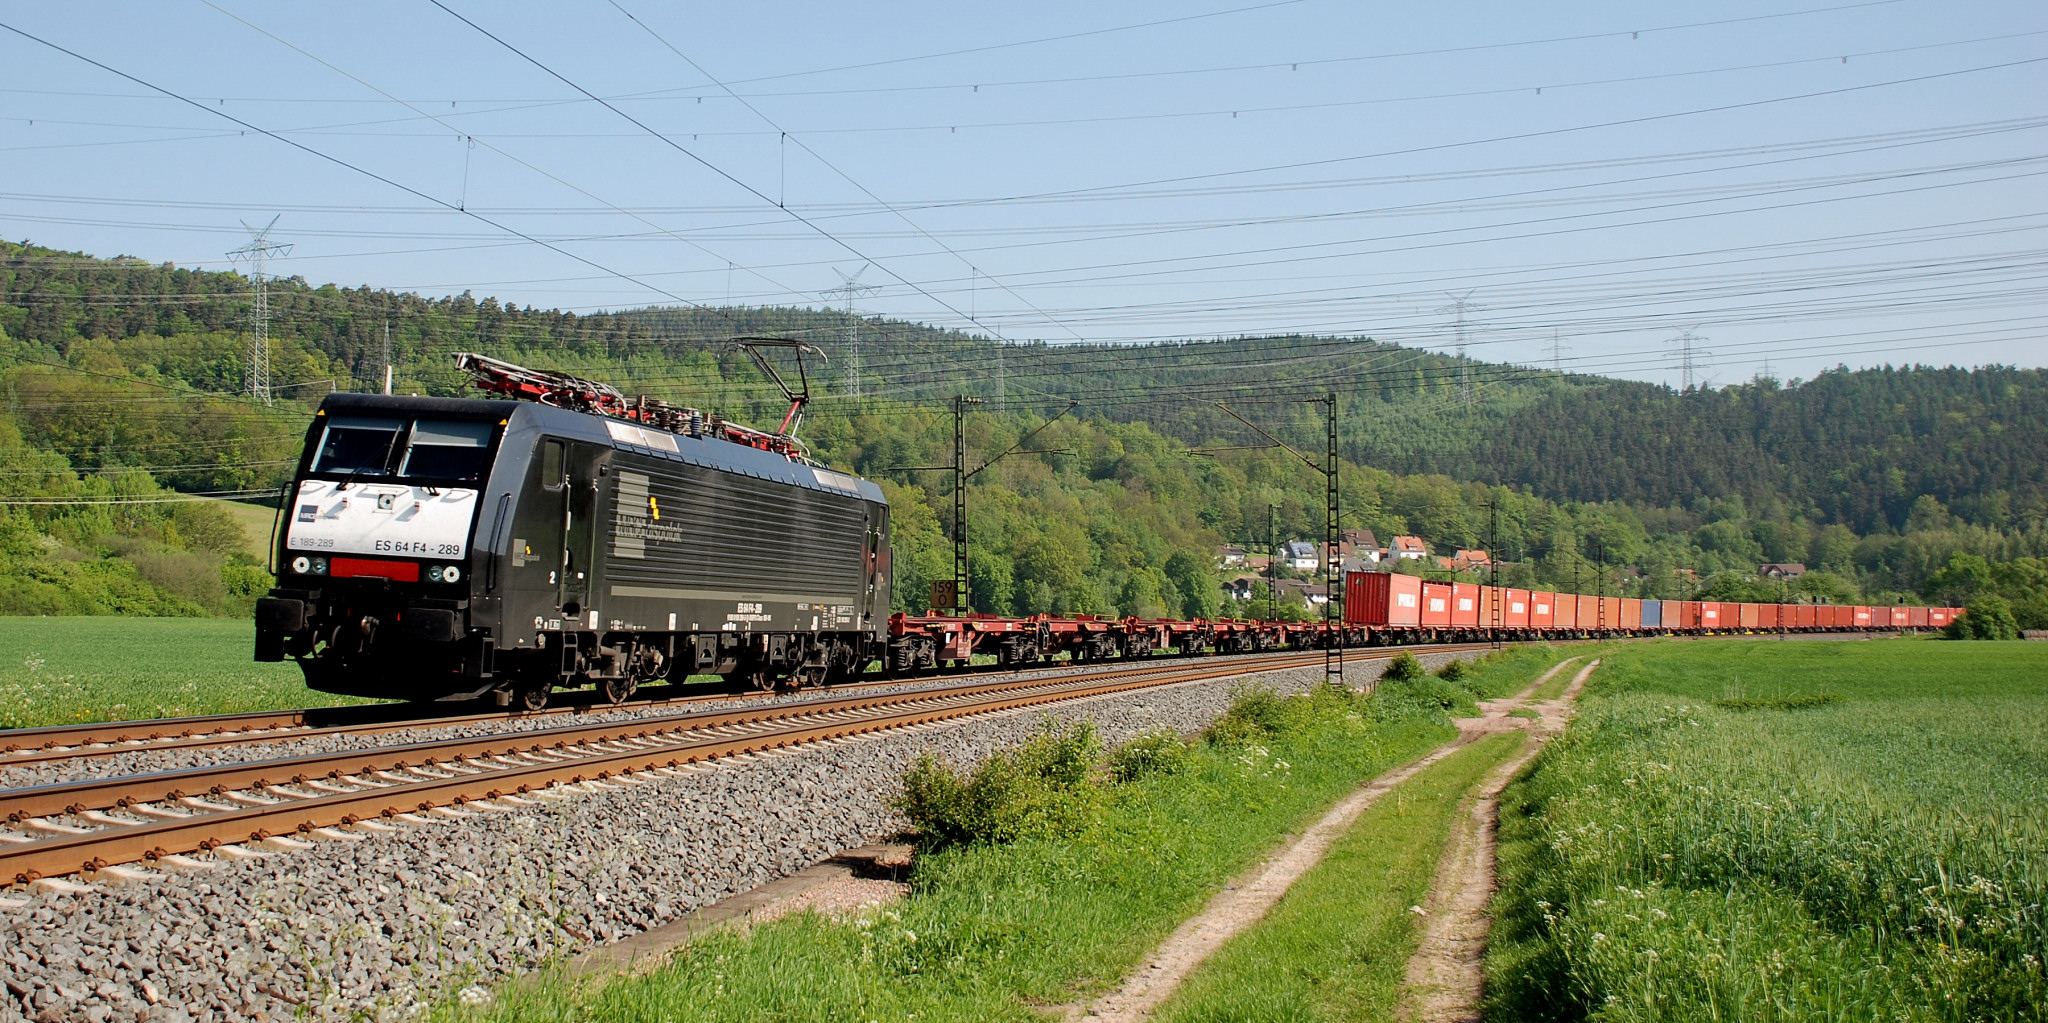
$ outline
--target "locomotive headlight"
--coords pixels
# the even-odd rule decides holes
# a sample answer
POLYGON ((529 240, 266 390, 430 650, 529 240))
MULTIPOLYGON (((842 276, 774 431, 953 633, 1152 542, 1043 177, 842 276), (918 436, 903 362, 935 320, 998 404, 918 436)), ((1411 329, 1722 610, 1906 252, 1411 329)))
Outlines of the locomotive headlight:
POLYGON ((294 558, 290 564, 291 571, 297 574, 310 574, 312 567, 311 559, 305 556, 299 556, 294 558))
POLYGON ((449 565, 441 568, 441 581, 448 583, 455 583, 459 581, 462 575, 461 569, 457 566, 453 565, 449 565))

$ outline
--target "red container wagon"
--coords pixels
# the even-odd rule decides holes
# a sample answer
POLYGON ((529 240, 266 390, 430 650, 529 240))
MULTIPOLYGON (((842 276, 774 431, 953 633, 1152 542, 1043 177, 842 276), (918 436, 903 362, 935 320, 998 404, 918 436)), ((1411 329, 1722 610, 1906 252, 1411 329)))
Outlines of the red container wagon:
POLYGON ((1962 613, 1960 609, 1942 607, 1928 609, 1928 626, 1936 628, 1944 627, 1952 621, 1962 613))
POLYGON ((1858 629, 1871 629, 1876 623, 1872 607, 1866 606, 1854 606, 1852 610, 1854 617, 1854 627, 1858 629))
POLYGON ((1910 626, 1908 608, 1899 606, 1884 608, 1888 618, 1889 624, 1892 628, 1902 629, 1910 626))
POLYGON ((1723 628, 1722 613, 1723 605, 1719 602, 1702 602, 1701 607, 1699 628, 1710 631, 1718 631, 1723 628))
POLYGON ((1558 629, 1574 629, 1578 627, 1577 611, 1579 598, 1573 594, 1564 593, 1555 595, 1553 613, 1553 626, 1558 629))
POLYGON ((1673 600, 1664 602, 1662 614, 1664 627, 1669 630, 1681 632, 1691 630, 1697 627, 1698 611, 1698 602, 1673 600))
POLYGON ((1818 609, 1815 605, 1802 604, 1794 606, 1794 627, 1801 629, 1812 629, 1817 627, 1818 621, 1818 609))
POLYGON ((1831 605, 1826 607, 1828 628, 1839 630, 1853 629, 1855 625, 1854 608, 1850 606, 1837 606, 1831 605))
POLYGON ((1926 628, 1929 624, 1929 609, 1925 607, 1907 607, 1909 626, 1913 628, 1926 628))
POLYGON ((1745 630, 1755 630, 1760 628, 1763 605, 1751 603, 1743 603, 1738 605, 1738 619, 1739 627, 1745 630))
POLYGON ((1758 629, 1775 631, 1781 627, 1783 605, 1774 604, 1757 605, 1757 625, 1758 629))
POLYGON ((1453 592, 1452 584, 1444 583, 1424 582, 1421 589, 1421 602, 1420 625, 1429 628, 1448 628, 1454 623, 1452 610, 1453 592))
POLYGON ((1551 629, 1555 627, 1555 618, 1558 595, 1550 592, 1536 591, 1530 594, 1530 627, 1536 629, 1551 629))
POLYGON ((1640 599, 1632 598, 1623 598, 1618 601, 1621 621, 1621 628, 1631 631, 1641 630, 1642 626, 1642 603, 1640 599))
POLYGON ((1580 595, 1577 599, 1578 628, 1587 631, 1596 631, 1613 625, 1603 614, 1602 598, 1594 596, 1580 595))
POLYGON ((1527 629, 1530 625, 1530 590, 1508 588, 1503 591, 1503 625, 1511 629, 1527 629))
POLYGON ((1376 627, 1415 627, 1420 625, 1421 579, 1414 577, 1390 573, 1356 572, 1347 577, 1346 597, 1344 612, 1346 624, 1376 627))
POLYGON ((1482 586, 1475 583, 1452 583, 1451 625, 1456 628, 1475 628, 1480 626, 1482 586))

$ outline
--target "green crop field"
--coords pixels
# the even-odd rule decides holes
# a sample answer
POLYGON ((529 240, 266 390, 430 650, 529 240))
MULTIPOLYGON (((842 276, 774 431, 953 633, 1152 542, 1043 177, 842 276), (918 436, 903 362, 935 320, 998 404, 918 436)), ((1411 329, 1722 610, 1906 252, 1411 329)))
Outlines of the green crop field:
POLYGON ((332 705, 348 700, 306 690, 299 670, 292 664, 259 664, 252 660, 254 623, 239 620, 96 617, 59 618, 0 617, 0 728, 332 705))
POLYGON ((1891 639, 1863 643, 1667 642, 1627 646, 1610 654, 1584 696, 1581 717, 1503 800, 1497 928, 1489 960, 1489 1018, 1547 1020, 2040 1020, 2048 1017, 2048 916, 2048 645, 1891 639))

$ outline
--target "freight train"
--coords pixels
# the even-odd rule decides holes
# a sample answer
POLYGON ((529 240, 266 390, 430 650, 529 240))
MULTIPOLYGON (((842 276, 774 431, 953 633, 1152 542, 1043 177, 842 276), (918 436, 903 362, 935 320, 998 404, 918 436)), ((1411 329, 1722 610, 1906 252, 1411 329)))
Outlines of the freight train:
MULTIPOLYGON (((889 507, 875 483, 816 464, 794 437, 809 393, 783 385, 792 407, 774 434, 642 397, 630 400, 609 385, 465 353, 456 356, 486 399, 329 394, 315 414, 273 534, 278 586, 256 603, 256 660, 297 662, 311 688, 330 693, 411 700, 492 699, 539 710, 555 689, 590 687, 615 704, 649 681, 714 673, 741 687, 803 686, 967 664, 983 654, 1004 665, 1127 658, 1171 651, 1186 655, 1478 639, 1940 628, 1956 610, 1634 600, 1425 581, 1396 573, 1351 573, 1339 622, 1181 621, 1079 616, 892 615, 889 507)), ((745 348, 777 384, 784 383, 760 347, 807 348, 780 339, 743 339, 745 348)))

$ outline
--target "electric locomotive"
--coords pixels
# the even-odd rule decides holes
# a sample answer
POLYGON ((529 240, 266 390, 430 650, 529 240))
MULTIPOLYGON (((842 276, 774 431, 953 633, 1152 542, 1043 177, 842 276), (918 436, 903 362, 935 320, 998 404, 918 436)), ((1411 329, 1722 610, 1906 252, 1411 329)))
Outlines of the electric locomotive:
MULTIPOLYGON (((456 359, 493 398, 444 398, 338 393, 327 396, 315 416, 274 533, 278 586, 256 605, 256 660, 296 660, 314 690, 408 700, 494 699, 539 710, 553 689, 593 686, 610 702, 624 701, 644 682, 710 672, 756 688, 826 683, 858 672, 886 653, 890 571, 888 504, 875 483, 815 464, 793 437, 807 394, 783 388, 793 402, 780 432, 771 434, 644 398, 629 401, 607 385, 464 353, 456 359)), ((743 347, 780 383, 771 365, 751 343, 743 347)))

